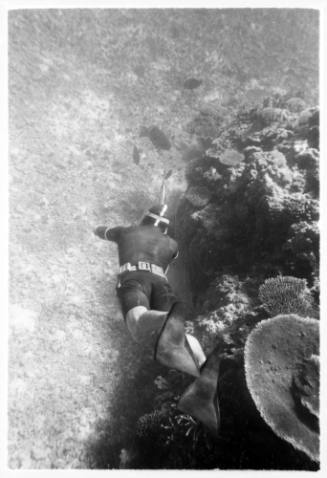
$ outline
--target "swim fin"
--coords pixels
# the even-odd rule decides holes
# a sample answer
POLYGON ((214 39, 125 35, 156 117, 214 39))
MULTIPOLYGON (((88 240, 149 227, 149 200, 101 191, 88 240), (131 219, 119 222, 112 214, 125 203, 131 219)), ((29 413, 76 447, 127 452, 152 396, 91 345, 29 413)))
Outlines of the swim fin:
POLYGON ((220 345, 215 348, 201 368, 201 374, 186 390, 179 401, 177 407, 179 410, 192 416, 197 419, 207 427, 211 434, 217 438, 220 426, 220 411, 218 397, 218 385, 219 371, 221 359, 221 347, 220 345))

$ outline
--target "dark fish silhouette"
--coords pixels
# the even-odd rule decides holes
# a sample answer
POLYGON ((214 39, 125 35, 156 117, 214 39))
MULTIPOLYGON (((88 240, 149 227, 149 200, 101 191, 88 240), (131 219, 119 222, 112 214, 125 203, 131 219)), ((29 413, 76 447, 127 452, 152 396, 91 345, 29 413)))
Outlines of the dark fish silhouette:
POLYGON ((202 83, 202 80, 198 80, 194 78, 190 78, 185 81, 183 86, 184 86, 185 89, 190 89, 190 90, 198 88, 202 83))
POLYGON ((133 159, 134 163, 138 165, 140 161, 140 154, 138 149, 134 144, 133 153, 133 159))
POLYGON ((149 138, 153 144, 157 149, 165 150, 169 150, 171 148, 171 144, 169 140, 165 134, 156 126, 152 126, 148 128, 142 126, 140 133, 140 137, 145 136, 149 138))
POLYGON ((167 180, 172 174, 173 170, 171 169, 165 174, 164 179, 165 180, 167 180))

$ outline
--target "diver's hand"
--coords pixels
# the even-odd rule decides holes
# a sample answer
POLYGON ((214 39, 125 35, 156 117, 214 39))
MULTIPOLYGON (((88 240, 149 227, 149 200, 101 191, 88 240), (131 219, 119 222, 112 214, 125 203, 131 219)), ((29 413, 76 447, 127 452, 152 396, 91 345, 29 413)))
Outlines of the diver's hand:
POLYGON ((93 231, 95 235, 102 239, 107 240, 106 232, 108 229, 108 227, 106 226, 97 226, 93 231))

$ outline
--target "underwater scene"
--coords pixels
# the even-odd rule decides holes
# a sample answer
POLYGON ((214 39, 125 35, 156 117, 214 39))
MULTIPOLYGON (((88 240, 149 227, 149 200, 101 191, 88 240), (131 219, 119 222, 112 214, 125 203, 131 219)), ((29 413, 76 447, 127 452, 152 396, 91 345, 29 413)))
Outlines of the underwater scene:
POLYGON ((8 11, 9 133, 9 301, 8 466, 12 469, 94 469, 285 470, 317 471, 320 467, 319 390, 320 365, 319 334, 320 261, 319 200, 319 10, 302 8, 174 9, 46 8, 8 11), (133 341, 128 333, 116 287, 121 265, 115 244, 98 240, 107 238, 108 228, 135 226, 158 200, 167 207, 156 215, 169 221, 168 235, 179 247, 166 275, 169 284, 184 306, 169 343, 186 346, 185 337, 195 337, 208 360, 197 368, 198 379, 155 358, 152 340, 133 341))

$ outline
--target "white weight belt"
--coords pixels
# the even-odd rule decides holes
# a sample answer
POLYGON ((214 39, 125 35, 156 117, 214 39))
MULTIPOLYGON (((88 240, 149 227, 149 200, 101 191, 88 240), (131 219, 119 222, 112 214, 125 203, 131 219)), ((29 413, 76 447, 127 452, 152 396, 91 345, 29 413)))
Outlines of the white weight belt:
POLYGON ((163 268, 154 264, 148 262, 140 261, 135 265, 131 265, 129 262, 122 265, 119 269, 119 273, 122 274, 123 272, 130 271, 136 271, 138 270, 152 272, 152 273, 157 275, 166 279, 166 276, 163 268))

